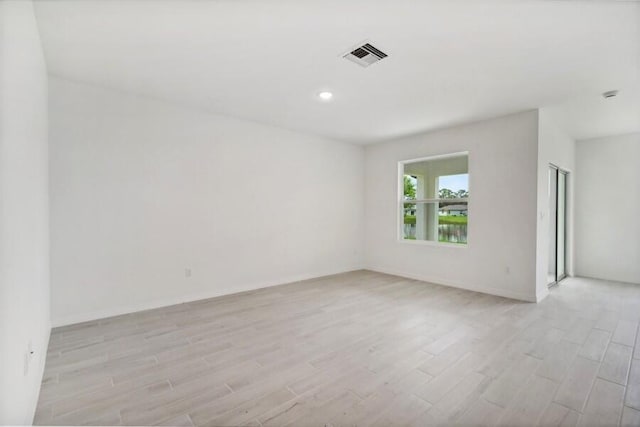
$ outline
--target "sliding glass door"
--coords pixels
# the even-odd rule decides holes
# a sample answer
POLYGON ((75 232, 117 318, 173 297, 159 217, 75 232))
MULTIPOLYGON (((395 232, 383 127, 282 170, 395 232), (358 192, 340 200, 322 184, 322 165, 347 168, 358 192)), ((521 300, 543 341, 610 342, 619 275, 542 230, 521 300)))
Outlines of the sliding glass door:
POLYGON ((566 276, 566 199, 567 177, 568 173, 553 165, 549 165, 549 252, 548 285, 550 286, 555 284, 566 276))
POLYGON ((553 166, 549 166, 549 188, 548 192, 549 196, 549 233, 548 268, 547 281, 548 285, 554 285, 557 281, 557 220, 557 197, 558 175, 558 169, 553 166))
POLYGON ((566 191, 567 173, 559 169, 558 174, 557 201, 557 214, 556 219, 557 227, 557 254, 556 281, 562 280, 566 275, 566 223, 566 191))

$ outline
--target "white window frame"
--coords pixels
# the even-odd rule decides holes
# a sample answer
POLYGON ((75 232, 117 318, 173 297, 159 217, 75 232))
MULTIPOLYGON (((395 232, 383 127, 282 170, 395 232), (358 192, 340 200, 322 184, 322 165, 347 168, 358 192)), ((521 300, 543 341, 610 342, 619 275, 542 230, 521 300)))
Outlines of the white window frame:
MULTIPOLYGON (((470 246, 470 225, 468 221, 467 225, 467 242, 462 244, 429 240, 413 240, 404 238, 404 204, 408 203, 404 198, 404 169, 406 164, 435 160, 466 156, 468 164, 470 166, 470 155, 468 151, 429 156, 398 161, 398 176, 397 181, 398 185, 397 212, 396 224, 397 234, 397 241, 404 244, 432 246, 454 248, 465 249, 470 246)), ((470 197, 465 198, 448 198, 444 199, 438 198, 419 199, 411 200, 409 203, 440 203, 441 201, 450 202, 467 202, 467 217, 471 217, 471 208, 470 197)), ((471 183, 469 168, 468 166, 467 173, 469 176, 469 188, 471 183)), ((471 188, 467 190, 471 195, 471 188)))

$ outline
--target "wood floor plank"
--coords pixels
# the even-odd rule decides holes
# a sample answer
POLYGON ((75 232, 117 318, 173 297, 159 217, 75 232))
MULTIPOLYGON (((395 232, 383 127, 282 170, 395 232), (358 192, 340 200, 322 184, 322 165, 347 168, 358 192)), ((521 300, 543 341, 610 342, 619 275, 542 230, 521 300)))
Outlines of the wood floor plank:
POLYGON ((538 424, 538 426, 545 427, 575 427, 579 421, 580 413, 555 403, 551 403, 545 412, 538 424))
POLYGON ((456 421, 457 423, 464 426, 479 426, 496 425, 504 410, 504 409, 499 406, 492 403, 488 402, 482 398, 478 398, 456 421))
POLYGON ((575 359, 579 350, 579 345, 568 341, 560 341, 547 353, 545 358, 536 371, 536 375, 550 379, 559 383, 564 379, 575 359))
POLYGON ((407 398, 405 394, 392 392, 392 390, 382 389, 374 394, 363 400, 357 401, 352 406, 348 407, 330 419, 328 425, 337 426, 344 426, 371 425, 381 418, 383 413, 389 409, 395 400, 403 400, 407 398))
POLYGON ((637 410, 640 410, 640 359, 633 359, 628 379, 628 383, 627 387, 626 394, 625 404, 637 410))
POLYGON ((410 425, 412 422, 430 409, 432 405, 428 402, 413 395, 406 395, 395 399, 393 405, 386 410, 372 425, 376 427, 394 426, 405 425, 410 425))
POLYGON ((570 328, 565 336, 566 340, 574 343, 582 345, 587 339, 592 331, 593 327, 595 326, 595 322, 580 318, 575 320, 571 328, 570 328))
POLYGON ((636 335, 638 328, 638 322, 631 321, 627 320, 620 320, 612 337, 612 341, 620 344, 632 347, 634 344, 636 339, 636 335))
POLYGON ((456 386, 434 405, 429 411, 433 419, 443 423, 450 422, 455 420, 471 407, 471 406, 483 393, 491 382, 491 379, 477 372, 473 372, 468 375, 456 386))
POLYGON ((493 382, 483 395, 484 399, 505 408, 515 396, 518 391, 527 381, 529 377, 533 374, 540 364, 540 360, 529 356, 525 355, 493 382))
POLYGON ((623 407, 624 393, 625 391, 623 386, 606 381, 598 378, 595 383, 587 404, 578 424, 580 426, 606 426, 617 425, 620 418, 623 407))
POLYGON ((583 358, 578 356, 574 361, 568 372, 567 376, 562 383, 558 391, 554 400, 558 403, 581 413, 586 402, 593 383, 597 375, 599 367, 599 363, 592 360, 583 358))
POLYGON ((597 322, 594 328, 604 330, 613 333, 617 327, 618 319, 618 313, 614 311, 605 311, 600 317, 597 322))
POLYGON ((621 421, 621 427, 635 427, 640 426, 640 411, 626 406, 623 409, 623 413, 621 421))
POLYGON ((611 335, 609 332, 596 329, 592 329, 583 345, 582 346, 578 354, 583 357, 598 361, 601 361, 607 348, 611 335))
POLYGON ((247 401, 227 412, 204 423, 199 423, 199 425, 209 425, 213 426, 230 425, 243 425, 267 411, 273 407, 292 400, 296 397, 293 393, 286 389, 280 389, 254 400, 247 401))
POLYGON ((632 356, 632 348, 627 346, 611 342, 605 354, 602 364, 601 364, 598 376, 603 379, 623 385, 626 385, 632 356))
POLYGON ((295 426, 303 424, 308 425, 325 425, 327 420, 334 418, 339 414, 347 410, 362 400, 349 391, 342 394, 336 394, 331 398, 313 410, 307 412, 301 417, 296 418, 293 423, 287 424, 295 426))
POLYGON ((541 418, 551 402, 558 384, 548 379, 533 375, 529 380, 513 399, 506 409, 498 424, 506 426, 516 426, 535 425, 541 418))
POLYGON ((437 402, 460 383, 467 375, 480 367, 484 358, 469 352, 465 357, 453 365, 448 369, 416 390, 415 394, 421 398, 433 404, 437 402))

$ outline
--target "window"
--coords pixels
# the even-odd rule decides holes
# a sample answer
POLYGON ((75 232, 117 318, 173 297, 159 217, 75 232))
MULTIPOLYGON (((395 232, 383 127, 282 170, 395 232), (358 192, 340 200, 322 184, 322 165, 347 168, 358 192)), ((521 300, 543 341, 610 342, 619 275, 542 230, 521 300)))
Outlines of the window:
POLYGON ((403 161, 399 163, 400 184, 399 189, 399 236, 402 241, 412 240, 437 242, 463 245, 467 243, 469 190, 468 153, 456 153, 454 154, 403 161))

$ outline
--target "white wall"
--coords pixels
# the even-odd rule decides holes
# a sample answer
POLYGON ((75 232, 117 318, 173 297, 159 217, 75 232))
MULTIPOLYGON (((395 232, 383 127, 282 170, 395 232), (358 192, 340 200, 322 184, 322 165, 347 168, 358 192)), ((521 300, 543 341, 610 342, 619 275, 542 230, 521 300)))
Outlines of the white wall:
POLYGON ((366 265, 370 269, 483 292, 531 301, 535 301, 536 207, 538 117, 537 110, 399 139, 367 147, 365 153, 365 221, 366 265), (469 151, 470 200, 469 209, 468 247, 437 246, 432 243, 402 242, 397 240, 398 202, 398 161, 463 151, 469 151))
POLYGON ((0 424, 30 424, 33 418, 43 372, 50 329, 49 302, 49 250, 47 152, 47 74, 31 2, 22 0, 10 1, 0 1, 0 424), (27 356, 30 341, 34 355, 27 356))
POLYGON ((575 191, 576 207, 575 237, 576 245, 576 275, 618 281, 640 284, 640 192, 638 188, 640 181, 640 133, 602 138, 576 142, 576 165, 579 175, 575 191))
POLYGON ((306 278, 362 268, 363 151, 361 147, 180 107, 132 95, 52 78, 50 84, 52 223, 52 313, 54 325, 59 325, 157 306, 240 291, 306 278), (192 277, 184 277, 187 268, 192 270, 192 277))
POLYGON ((574 184, 578 178, 575 173, 575 141, 564 132, 549 109, 541 108, 539 112, 538 174, 537 185, 537 209, 538 215, 537 238, 536 287, 537 300, 539 301, 548 295, 549 248, 550 244, 549 185, 549 165, 552 164, 568 172, 566 203, 567 210, 566 215, 566 269, 569 275, 574 275, 574 184))

